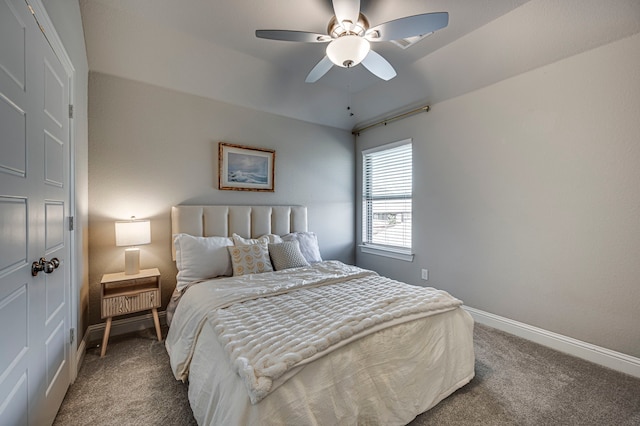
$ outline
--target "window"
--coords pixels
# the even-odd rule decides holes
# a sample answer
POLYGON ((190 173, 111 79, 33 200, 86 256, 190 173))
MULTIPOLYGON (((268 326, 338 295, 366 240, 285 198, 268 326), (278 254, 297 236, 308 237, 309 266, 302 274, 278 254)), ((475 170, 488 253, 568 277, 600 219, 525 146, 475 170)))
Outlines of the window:
POLYGON ((362 234, 363 244, 363 251, 384 254, 378 251, 400 253, 400 258, 411 253, 412 191, 412 140, 405 140, 368 150, 363 151, 363 230, 362 234), (366 251, 367 247, 376 251, 366 251))

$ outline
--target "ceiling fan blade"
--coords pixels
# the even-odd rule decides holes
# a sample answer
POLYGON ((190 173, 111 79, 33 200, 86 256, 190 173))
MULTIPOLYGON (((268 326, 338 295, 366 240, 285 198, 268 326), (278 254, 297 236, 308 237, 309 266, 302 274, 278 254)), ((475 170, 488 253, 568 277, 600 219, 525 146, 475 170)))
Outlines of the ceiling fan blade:
POLYGON ((393 78, 397 75, 396 71, 388 61, 376 52, 371 49, 361 64, 366 68, 372 73, 383 80, 387 81, 393 78))
POLYGON ((260 38, 276 40, 300 42, 313 43, 324 43, 333 40, 330 36, 326 35, 301 31, 283 30, 255 30, 256 37, 260 38))
POLYGON ((328 72, 332 68, 333 64, 329 58, 326 55, 310 72, 306 78, 304 82, 311 83, 315 82, 318 80, 328 72))
POLYGON ((428 13, 401 18, 381 24, 371 28, 366 32, 365 37, 370 41, 384 41, 397 40, 427 34, 443 28, 447 26, 449 18, 447 12, 439 12, 437 13, 428 13))
POLYGON ((333 6, 335 15, 338 23, 342 24, 343 28, 348 31, 352 30, 353 25, 357 23, 360 12, 360 0, 333 0, 333 6), (346 21, 349 23, 344 23, 346 21))

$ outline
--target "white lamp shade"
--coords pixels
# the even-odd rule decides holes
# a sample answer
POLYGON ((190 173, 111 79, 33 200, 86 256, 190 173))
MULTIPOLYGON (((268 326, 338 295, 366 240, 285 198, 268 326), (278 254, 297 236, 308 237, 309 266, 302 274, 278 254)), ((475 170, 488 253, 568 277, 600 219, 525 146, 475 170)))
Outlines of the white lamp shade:
POLYGON ((150 243, 150 220, 137 220, 135 221, 119 221, 115 222, 116 246, 134 246, 148 244, 150 243))
POLYGON ((330 60, 335 64, 342 67, 352 67, 358 64, 366 57, 370 50, 370 43, 362 37, 355 35, 345 35, 330 42, 326 49, 326 53, 330 60))

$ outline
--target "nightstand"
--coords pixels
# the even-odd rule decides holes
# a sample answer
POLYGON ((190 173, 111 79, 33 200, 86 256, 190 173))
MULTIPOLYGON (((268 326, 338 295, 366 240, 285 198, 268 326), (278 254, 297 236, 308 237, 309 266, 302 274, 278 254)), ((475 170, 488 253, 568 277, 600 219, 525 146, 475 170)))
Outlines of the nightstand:
POLYGON ((113 317, 146 310, 152 310, 154 322, 158 340, 162 342, 162 338, 157 309, 161 306, 161 277, 158 268, 141 270, 138 274, 127 275, 123 272, 103 275, 101 282, 101 319, 107 318, 106 326, 102 343, 101 358, 105 356, 113 317))

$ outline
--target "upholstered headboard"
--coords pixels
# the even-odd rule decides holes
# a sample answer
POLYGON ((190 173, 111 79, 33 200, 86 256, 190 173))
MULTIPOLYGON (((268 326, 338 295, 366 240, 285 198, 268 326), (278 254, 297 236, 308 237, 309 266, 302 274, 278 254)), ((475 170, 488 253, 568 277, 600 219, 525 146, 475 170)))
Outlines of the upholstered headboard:
MULTIPOLYGON (((266 234, 275 234, 282 235, 292 232, 307 232, 307 208, 303 206, 247 206, 225 205, 180 205, 172 207, 171 215, 172 235, 184 233, 196 236, 230 236, 235 233, 245 238, 254 238, 266 234)), ((172 257, 175 261, 175 250, 172 237, 172 257)))

